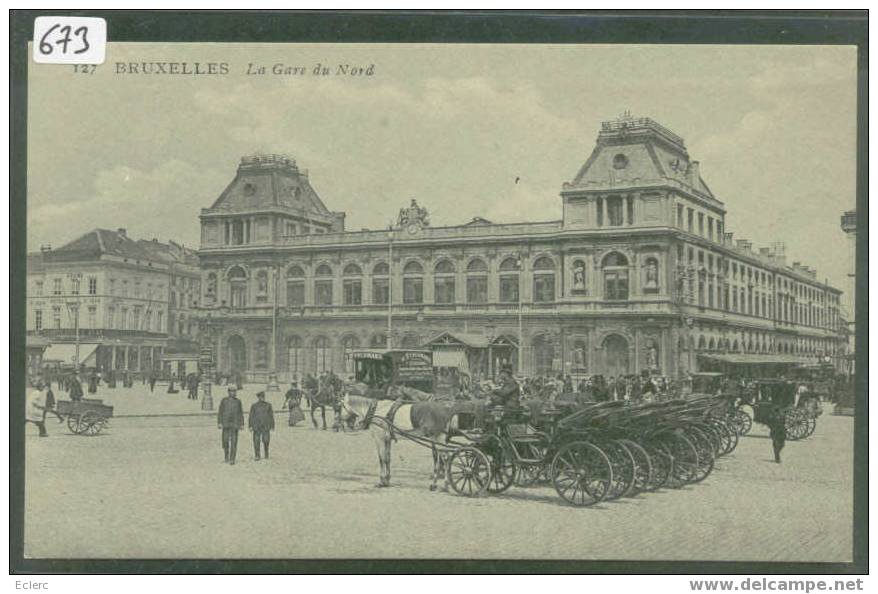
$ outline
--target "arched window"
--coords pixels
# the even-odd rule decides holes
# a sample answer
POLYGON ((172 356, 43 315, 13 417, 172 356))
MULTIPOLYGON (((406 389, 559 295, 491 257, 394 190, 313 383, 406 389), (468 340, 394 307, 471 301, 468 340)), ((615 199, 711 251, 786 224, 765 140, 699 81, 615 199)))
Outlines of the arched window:
POLYGON ((423 268, 419 262, 415 261, 411 261, 405 265, 403 272, 403 302, 407 304, 418 304, 423 303, 423 268))
POLYGON ((318 373, 331 370, 331 357, 329 343, 328 339, 325 337, 319 337, 314 340, 313 345, 315 353, 315 368, 318 373))
POLYGON ((716 349, 716 345, 715 341, 712 337, 709 341, 708 346, 708 350, 711 351, 715 351, 716 349))
POLYGON ((455 302, 455 269, 453 264, 447 260, 442 260, 435 266, 434 273, 434 301, 438 304, 450 304, 455 302))
POLYGON ((291 307, 300 307, 305 305, 305 274, 303 269, 297 265, 292 265, 287 270, 286 276, 287 298, 287 305, 291 307))
POLYGON ((315 271, 314 293, 315 304, 319 306, 328 306, 333 304, 333 289, 332 270, 330 266, 326 264, 321 264, 315 271))
POLYGON ((484 261, 480 259, 474 259, 469 264, 467 268, 467 302, 473 304, 482 304, 487 303, 487 298, 488 288, 487 290, 488 268, 484 261))
POLYGON ((247 300, 246 296, 247 292, 247 276, 245 270, 239 266, 235 266, 229 270, 227 275, 230 285, 231 308, 246 308, 247 300))
POLYGON ((535 302, 553 302, 555 299, 555 266, 553 260, 548 257, 541 257, 534 262, 533 269, 533 297, 535 302))
POLYGON ((518 303, 519 299, 519 286, 520 288, 519 278, 520 264, 518 259, 513 257, 508 257, 501 262, 500 267, 500 292, 499 296, 502 303, 518 303))
POLYGON ((699 351, 705 350, 706 348, 706 341, 704 337, 705 336, 700 336, 698 342, 697 347, 699 351))
POLYGON ((384 305, 388 304, 390 299, 389 278, 389 265, 384 262, 380 262, 374 266, 372 273, 372 304, 384 305))
POLYGON ((607 300, 627 300, 629 295, 628 282, 628 261, 625 256, 617 252, 612 252, 605 256, 602 262, 602 268, 604 279, 604 298, 607 300))
POLYGON ((301 338, 297 336, 290 336, 287 340, 287 356, 286 360, 287 364, 287 369, 294 374, 300 374, 304 372, 304 362, 302 344, 301 338))
POLYGON ((358 265, 351 263, 346 266, 343 271, 344 278, 343 281, 343 303, 346 305, 362 305, 362 270, 358 265))
POLYGON ((268 299, 268 284, 269 286, 268 272, 264 270, 260 270, 256 275, 256 303, 266 303, 268 299))
POLYGON ((352 357, 350 356, 351 352, 359 347, 359 340, 354 336, 345 336, 342 341, 342 346, 344 358, 344 368, 346 373, 350 375, 354 373, 355 363, 352 357))

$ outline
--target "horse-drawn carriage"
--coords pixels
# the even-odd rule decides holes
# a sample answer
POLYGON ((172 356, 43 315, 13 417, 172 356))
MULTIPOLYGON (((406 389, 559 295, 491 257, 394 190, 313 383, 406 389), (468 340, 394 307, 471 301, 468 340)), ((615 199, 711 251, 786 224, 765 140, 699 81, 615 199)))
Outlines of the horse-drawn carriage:
POLYGON ((810 437, 816 429, 816 419, 819 414, 819 407, 815 407, 812 399, 797 399, 797 383, 779 379, 761 379, 753 381, 753 408, 755 412, 754 421, 766 424, 775 410, 779 408, 783 411, 785 422, 787 440, 796 441, 810 437))
POLYGON ((720 395, 727 402, 730 420, 736 428, 736 432, 741 436, 747 435, 752 428, 753 418, 743 407, 747 403, 748 399, 737 383, 729 379, 724 373, 714 372, 698 372, 690 375, 690 396, 705 396, 720 395))
POLYGON ((60 417, 65 417, 69 429, 73 434, 91 436, 99 434, 108 424, 110 419, 113 415, 113 407, 105 404, 100 399, 84 399, 76 401, 59 400, 56 405, 55 411, 60 417))

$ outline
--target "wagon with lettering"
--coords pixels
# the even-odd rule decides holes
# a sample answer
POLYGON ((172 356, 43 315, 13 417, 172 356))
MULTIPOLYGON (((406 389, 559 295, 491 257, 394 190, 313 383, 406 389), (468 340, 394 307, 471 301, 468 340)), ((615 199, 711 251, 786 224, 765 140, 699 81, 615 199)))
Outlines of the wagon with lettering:
POLYGON ((66 417, 67 425, 71 432, 77 435, 84 435, 91 436, 99 434, 108 424, 110 419, 113 415, 113 407, 105 404, 99 399, 84 399, 77 401, 61 400, 57 402, 56 411, 59 416, 66 417))

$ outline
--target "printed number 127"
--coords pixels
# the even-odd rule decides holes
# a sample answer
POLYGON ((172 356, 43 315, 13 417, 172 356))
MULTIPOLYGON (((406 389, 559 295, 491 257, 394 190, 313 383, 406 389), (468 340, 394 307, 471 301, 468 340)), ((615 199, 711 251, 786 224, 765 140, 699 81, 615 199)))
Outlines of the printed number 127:
POLYGON ((73 65, 74 73, 94 74, 98 65, 92 64, 85 64, 83 65, 73 65))

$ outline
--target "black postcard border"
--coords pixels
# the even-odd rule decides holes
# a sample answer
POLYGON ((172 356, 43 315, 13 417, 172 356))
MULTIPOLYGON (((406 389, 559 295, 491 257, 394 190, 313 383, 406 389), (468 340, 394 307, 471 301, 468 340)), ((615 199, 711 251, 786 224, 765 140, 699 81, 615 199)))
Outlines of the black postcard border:
POLYGON ((465 573, 798 574, 868 574, 868 66, 868 11, 472 11, 134 11, 10 10, 10 364, 9 421, 10 440, 10 574, 241 574, 328 573, 351 574, 465 573), (340 559, 336 560, 25 559, 23 555, 24 519, 24 425, 14 421, 23 418, 26 368, 25 335, 27 148, 27 44, 31 40, 34 17, 43 15, 98 16, 107 19, 109 41, 146 42, 186 42, 479 43, 791 44, 856 45, 858 49, 858 78, 856 314, 856 390, 853 551, 853 563, 829 563, 606 561, 340 559))

